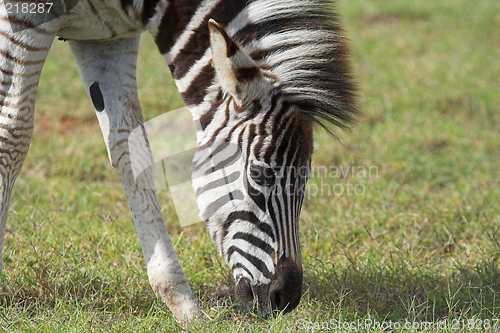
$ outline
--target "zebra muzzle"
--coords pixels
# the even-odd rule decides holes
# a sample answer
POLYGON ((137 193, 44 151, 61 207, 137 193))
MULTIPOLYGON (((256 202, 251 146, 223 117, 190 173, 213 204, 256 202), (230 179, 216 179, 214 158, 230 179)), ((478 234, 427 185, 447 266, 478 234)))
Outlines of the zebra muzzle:
POLYGON ((282 258, 278 263, 275 274, 269 284, 258 284, 252 285, 251 281, 247 278, 242 278, 238 280, 235 289, 236 302, 244 311, 254 312, 263 317, 267 317, 272 312, 281 312, 286 313, 291 311, 296 308, 300 301, 302 290, 303 273, 302 268, 289 258, 282 258))

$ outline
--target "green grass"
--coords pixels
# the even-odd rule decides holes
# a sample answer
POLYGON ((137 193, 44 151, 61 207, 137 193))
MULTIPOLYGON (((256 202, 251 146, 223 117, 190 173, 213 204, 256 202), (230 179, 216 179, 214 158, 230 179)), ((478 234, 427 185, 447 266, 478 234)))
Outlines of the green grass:
MULTIPOLYGON (((351 133, 340 134, 340 142, 318 131, 313 165, 318 173, 328 166, 327 178, 313 175, 301 218, 301 237, 305 272, 303 301, 293 313, 266 320, 237 312, 233 307, 231 275, 215 252, 202 224, 181 228, 177 222, 173 205, 166 190, 159 193, 169 231, 194 292, 212 319, 189 329, 194 332, 265 332, 335 331, 339 323, 356 323, 367 320, 380 323, 408 322, 424 329, 424 322, 432 322, 437 332, 449 332, 455 327, 481 328, 500 319, 500 124, 500 1, 422 0, 341 0, 338 7, 351 43, 354 70, 360 86, 360 105, 365 115, 351 133), (350 167, 357 171, 340 177, 333 171, 350 167)), ((125 196, 114 171, 110 167, 98 124, 67 45, 56 40, 45 68, 38 95, 35 136, 14 192, 3 253, 4 271, 0 281, 0 330, 26 332, 68 332, 105 331, 122 332, 181 331, 164 305, 157 300, 149 287, 142 256, 125 196)), ((142 105, 148 119, 182 106, 163 59, 158 55, 150 37, 144 35, 138 75, 142 105)), ((361 330, 369 332, 383 332, 383 326, 361 330)))

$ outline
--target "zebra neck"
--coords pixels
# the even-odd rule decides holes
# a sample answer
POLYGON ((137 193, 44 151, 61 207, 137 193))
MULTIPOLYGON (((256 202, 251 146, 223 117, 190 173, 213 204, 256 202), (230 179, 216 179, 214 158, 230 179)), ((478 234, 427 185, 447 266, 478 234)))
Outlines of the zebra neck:
POLYGON ((147 26, 153 35, 160 51, 164 55, 183 98, 192 113, 195 120, 200 119, 209 112, 217 97, 216 81, 210 61, 211 57, 208 24, 210 17, 218 22, 232 39, 264 70, 279 84, 279 89, 287 102, 298 107, 300 114, 306 117, 310 122, 327 126, 335 125, 346 129, 354 121, 358 112, 356 101, 356 86, 352 80, 345 40, 342 36, 343 32, 337 22, 329 1, 319 0, 293 0, 287 1, 265 0, 151 0, 158 1, 155 13, 148 22, 147 26))
POLYGON ((245 22, 238 16, 244 9, 247 1, 237 0, 190 0, 178 2, 163 0, 158 3, 156 16, 152 18, 149 24, 149 28, 155 38, 155 42, 166 61, 180 93, 185 103, 192 113, 195 119, 199 119, 205 113, 209 111, 210 107, 215 101, 217 93, 212 96, 209 92, 214 80, 215 75, 211 62, 212 55, 209 43, 208 19, 212 18, 225 27, 229 33, 239 30, 245 22))

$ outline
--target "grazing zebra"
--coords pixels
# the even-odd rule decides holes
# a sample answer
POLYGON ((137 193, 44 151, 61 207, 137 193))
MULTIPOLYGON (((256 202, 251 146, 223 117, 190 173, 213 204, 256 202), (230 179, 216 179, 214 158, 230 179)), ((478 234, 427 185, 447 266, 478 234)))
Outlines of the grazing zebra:
MULTIPOLYGON (((198 149, 194 162, 193 185, 200 213, 219 252, 234 273, 236 301, 243 307, 265 316, 274 310, 290 311, 299 304, 303 277, 298 227, 298 221, 313 150, 313 129, 316 124, 346 127, 356 117, 355 90, 349 68, 346 46, 329 1, 325 0, 119 0, 79 0, 68 7, 69 0, 53 2, 62 4, 63 12, 49 12, 49 1, 35 0, 42 12, 26 15, 12 9, 16 1, 6 1, 0 7, 0 230, 1 248, 11 192, 32 138, 35 95, 42 67, 55 36, 67 41, 76 60, 102 130, 110 161, 120 178, 127 196, 143 252, 150 284, 159 298, 167 304, 179 322, 191 320, 201 312, 174 252, 154 189, 152 171, 148 168, 138 176, 134 174, 130 153, 136 143, 129 139, 129 133, 144 123, 136 89, 136 64, 140 34, 146 30, 150 32, 167 63, 183 98, 197 124, 198 149)), ((142 161, 152 164, 147 143, 142 161)))

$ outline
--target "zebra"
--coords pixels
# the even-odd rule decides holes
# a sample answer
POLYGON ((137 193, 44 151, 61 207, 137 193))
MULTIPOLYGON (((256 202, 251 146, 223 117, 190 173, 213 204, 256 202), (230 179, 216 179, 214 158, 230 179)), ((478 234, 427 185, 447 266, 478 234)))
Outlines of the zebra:
MULTIPOLYGON (((310 172, 314 129, 321 126, 331 132, 332 127, 348 128, 357 118, 356 88, 348 57, 347 43, 330 0, 148 0, 99 0, 59 1, 65 11, 57 13, 49 11, 50 1, 35 1, 43 13, 25 15, 7 10, 17 1, 5 1, 0 7, 0 251, 2 247, 11 193, 32 138, 35 97, 41 71, 48 52, 56 36, 67 42, 75 58, 102 131, 110 162, 120 177, 131 210, 143 253, 150 285, 158 297, 167 305, 178 322, 186 324, 204 312, 193 294, 170 241, 154 188, 152 172, 148 167, 138 178, 132 170, 130 152, 135 143, 128 138, 132 130, 142 126, 144 122, 137 92, 136 63, 141 32, 149 31, 168 66, 183 99, 197 125, 196 137, 198 150, 194 159, 193 185, 200 214, 217 249, 231 270, 235 281, 235 300, 243 308, 265 316, 275 311, 289 312, 298 305, 302 294, 303 271, 298 225, 306 181, 310 172)), ((143 157, 145 163, 152 162, 147 143, 143 157)))

